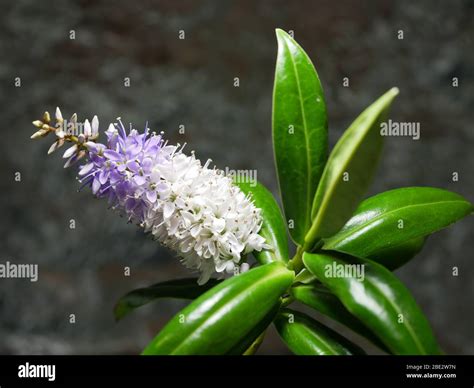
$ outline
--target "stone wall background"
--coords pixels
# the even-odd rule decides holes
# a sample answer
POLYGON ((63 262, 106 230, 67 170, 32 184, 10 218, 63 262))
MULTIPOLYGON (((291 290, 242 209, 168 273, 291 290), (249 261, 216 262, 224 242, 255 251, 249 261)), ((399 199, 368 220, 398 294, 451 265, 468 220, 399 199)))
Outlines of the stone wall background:
MULTIPOLYGON (((141 309, 117 324, 113 321, 112 308, 118 297, 131 289, 188 274, 171 255, 107 209, 103 201, 93 200, 87 191, 78 193, 73 169, 63 170, 59 153, 46 157, 49 141, 30 142, 32 120, 60 105, 64 114, 78 113, 81 119, 97 113, 103 125, 119 116, 140 128, 147 120, 152 128, 165 131, 171 142, 186 142, 202 159, 211 158, 220 168, 257 169, 259 180, 277 193, 270 138, 272 81, 276 54, 275 27, 295 31, 295 37, 314 60, 326 92, 330 121, 331 146, 354 117, 369 103, 393 85, 402 89, 391 115, 394 120, 421 122, 421 139, 388 138, 379 172, 369 194, 401 186, 431 185, 453 190, 473 200, 473 141, 474 3, 470 1, 294 1, 171 1, 65 1, 1 0, 0 31, 0 114, 2 125, 0 147, 0 260, 40 264, 40 281, 0 279, 0 354, 137 354, 165 322, 184 305, 180 301, 164 300, 141 309), (131 266, 132 276, 123 277, 123 266, 131 266), (342 77, 350 77, 350 88, 342 88, 342 77), (186 125, 186 135, 178 135, 178 125, 186 125), (459 172, 459 182, 451 182, 452 171, 459 172), (22 182, 14 182, 15 171, 22 173, 22 182), (178 40, 178 30, 185 30, 186 40, 178 40), (123 77, 131 78, 131 87, 124 88, 123 77), (240 88, 233 88, 233 78, 240 77, 240 88), (452 88, 452 77, 459 77, 459 87, 452 88), (69 229, 69 219, 76 219, 76 230, 69 229), (397 40, 397 30, 404 30, 404 40, 397 40), (69 324, 70 313, 76 314, 76 324, 69 324), (14 77, 21 77, 21 88, 15 87, 14 77), (70 30, 75 30, 76 40, 69 40, 70 30)), ((467 219, 429 239, 421 255, 398 272, 425 311, 446 353, 473 354, 474 276, 472 220, 467 219), (459 266, 459 277, 452 277, 452 266, 459 266)), ((264 354, 288 352, 271 331, 260 351, 264 354)))

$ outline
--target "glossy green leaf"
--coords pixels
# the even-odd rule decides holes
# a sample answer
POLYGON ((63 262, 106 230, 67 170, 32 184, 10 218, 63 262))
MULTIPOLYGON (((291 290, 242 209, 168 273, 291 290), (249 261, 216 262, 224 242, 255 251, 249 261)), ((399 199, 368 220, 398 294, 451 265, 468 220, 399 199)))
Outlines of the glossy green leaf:
POLYGON ((285 223, 279 207, 270 191, 265 188, 262 184, 256 182, 252 183, 248 183, 236 182, 237 186, 246 194, 250 194, 255 205, 262 210, 262 215, 263 223, 259 234, 266 239, 266 243, 271 245, 272 249, 259 252, 255 251, 253 253, 259 263, 263 264, 275 261, 282 261, 287 262, 289 257, 288 244, 285 223))
POLYGON ((265 332, 268 327, 273 321, 280 308, 281 304, 279 300, 273 307, 265 316, 265 317, 253 327, 237 345, 227 352, 227 354, 232 355, 249 355, 257 350, 263 340, 263 336, 265 332))
POLYGON ((117 321, 121 319, 135 309, 160 298, 194 299, 221 282, 220 280, 210 279, 205 285, 197 285, 197 278, 187 278, 157 283, 151 286, 134 290, 121 297, 114 308, 114 314, 117 321))
POLYGON ((291 289, 291 294, 294 298, 296 300, 310 307, 336 321, 346 326, 355 332, 364 337, 379 347, 385 350, 386 348, 384 344, 356 318, 350 313, 334 294, 333 294, 325 287, 320 284, 315 283, 308 285, 300 285, 291 289))
POLYGON ((330 155, 319 184, 312 206, 312 213, 313 222, 310 230, 305 238, 306 244, 311 246, 316 239, 330 236, 339 230, 350 217, 363 196, 371 181, 376 168, 383 143, 383 138, 380 134, 380 125, 386 118, 388 109, 398 92, 398 88, 392 88, 360 114, 345 132, 335 146, 330 155))
POLYGON ((313 254, 304 253, 303 260, 305 265, 329 290, 335 294, 352 315, 356 317, 376 335, 387 347, 393 354, 440 354, 439 349, 428 322, 407 288, 386 268, 370 260, 362 260, 345 255, 313 254), (359 274, 355 274, 355 269, 360 270, 359 274))
POLYGON ((273 262, 253 269, 237 276, 227 279, 198 298, 173 317, 168 323, 143 351, 144 355, 161 354, 181 354, 185 355, 208 354, 226 354, 234 349, 271 311, 291 284, 294 278, 294 273, 278 262, 273 262))
POLYGON ((354 215, 337 234, 325 240, 324 249, 341 251, 360 257, 371 257, 378 256, 377 261, 384 263, 384 255, 387 249, 430 234, 448 226, 458 220, 471 213, 473 209, 472 205, 460 195, 445 190, 428 187, 408 187, 385 192, 369 198, 361 203, 354 215))
POLYGON ((310 59, 301 47, 284 31, 277 29, 278 50, 273 97, 273 145, 278 178, 286 220, 291 224, 289 230, 293 240, 299 244, 303 244, 305 234, 311 225, 310 211, 314 195, 327 158, 327 125, 326 108, 322 89, 318 76, 310 59))
POLYGON ((289 309, 284 309, 278 315, 275 320, 275 326, 280 336, 292 352, 298 355, 344 355, 363 354, 364 352, 357 346, 331 329, 300 312, 289 309))
POLYGON ((394 246, 389 246, 369 254, 367 254, 367 258, 379 263, 383 265, 387 268, 393 271, 405 264, 417 255, 422 249, 425 243, 426 237, 417 237, 415 238, 394 246))

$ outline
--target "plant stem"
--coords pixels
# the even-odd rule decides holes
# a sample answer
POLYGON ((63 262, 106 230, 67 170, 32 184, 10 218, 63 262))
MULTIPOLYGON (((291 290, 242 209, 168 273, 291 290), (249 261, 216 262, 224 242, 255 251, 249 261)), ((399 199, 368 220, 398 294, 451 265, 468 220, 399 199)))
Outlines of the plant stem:
POLYGON ((292 303, 294 300, 294 298, 290 295, 282 298, 281 307, 285 307, 292 303))
POLYGON ((294 270, 297 275, 304 267, 304 265, 302 259, 303 253, 307 252, 311 252, 319 248, 323 245, 323 242, 320 240, 313 244, 312 246, 306 242, 305 242, 303 246, 298 246, 296 253, 289 263, 290 264, 289 268, 294 270))
POLYGON ((303 266, 302 258, 303 250, 301 246, 298 246, 296 253, 292 259, 290 260, 289 265, 290 269, 293 269, 297 275, 299 273, 303 266))
POLYGON ((264 337, 266 333, 266 330, 264 330, 255 340, 250 346, 243 354, 244 356, 253 355, 254 355, 260 346, 263 341, 264 337))

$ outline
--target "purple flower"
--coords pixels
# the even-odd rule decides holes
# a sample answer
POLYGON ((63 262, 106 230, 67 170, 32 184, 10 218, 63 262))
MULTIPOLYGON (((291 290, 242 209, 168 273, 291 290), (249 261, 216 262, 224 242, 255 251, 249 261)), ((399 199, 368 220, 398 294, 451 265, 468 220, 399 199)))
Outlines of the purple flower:
POLYGON ((80 168, 79 175, 84 186, 91 186, 93 194, 100 198, 108 198, 110 205, 114 208, 123 209, 129 215, 129 219, 139 223, 143 221, 145 206, 144 198, 153 203, 157 200, 156 185, 150 182, 152 168, 160 157, 160 151, 163 145, 163 141, 160 135, 150 134, 147 129, 141 134, 131 128, 128 134, 119 118, 118 123, 111 124, 106 132, 107 138, 107 145, 99 143, 88 144, 89 154, 89 162, 80 168))
MULTIPOLYGON (((84 124, 84 132, 77 135, 69 134, 60 129, 64 123, 61 113, 57 108, 56 117, 56 127, 51 126, 49 113, 45 113, 42 121, 38 120, 33 123, 39 129, 32 138, 42 137, 53 131, 57 138, 50 151, 54 151, 66 142, 74 144, 64 154, 67 166, 88 155, 88 161, 79 170, 82 186, 90 186, 94 195, 100 198, 108 198, 110 205, 128 217, 129 221, 137 222, 158 241, 178 253, 184 265, 200 273, 199 284, 206 282, 213 273, 232 273, 237 270, 245 271, 249 266, 241 260, 251 251, 271 248, 258 233, 262 225, 261 212, 243 192, 220 170, 209 167, 210 159, 203 166, 192 151, 190 156, 183 153, 183 147, 179 145, 170 145, 163 141, 161 135, 150 134, 147 128, 141 134, 131 127, 127 133, 121 121, 110 125, 106 132, 107 140, 106 144, 97 143, 99 121, 95 116, 90 124, 87 119, 84 124)), ((76 123, 77 117, 74 113, 71 122, 76 123)))

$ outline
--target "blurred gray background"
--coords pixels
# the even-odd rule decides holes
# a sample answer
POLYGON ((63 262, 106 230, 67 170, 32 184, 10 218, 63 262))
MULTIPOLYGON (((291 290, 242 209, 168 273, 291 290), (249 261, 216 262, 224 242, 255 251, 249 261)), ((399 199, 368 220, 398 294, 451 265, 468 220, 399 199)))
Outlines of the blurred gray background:
MULTIPOLYGON (((111 313, 116 299, 129 290, 161 281, 189 275, 175 258, 107 208, 105 201, 93 199, 87 189, 78 194, 74 169, 63 170, 60 154, 46 155, 50 140, 30 141, 33 120, 61 105, 65 117, 76 111, 82 119, 98 113, 103 128, 118 116, 142 129, 147 120, 152 128, 165 131, 171 142, 186 142, 202 159, 211 158, 219 168, 258 169, 258 179, 277 193, 271 143, 271 97, 276 50, 275 27, 291 30, 314 61, 325 89, 329 113, 331 146, 361 110, 391 86, 398 86, 401 91, 391 115, 396 120, 421 122, 421 140, 388 137, 379 172, 369 194, 401 186, 432 185, 456 191, 473 201, 473 161, 474 3, 470 1, 263 1, 124 1, 64 1, 2 0, 0 22, 0 115, 2 124, 0 146, 0 262, 39 263, 39 281, 0 279, 0 354, 137 354, 170 317, 185 304, 168 299, 140 309, 117 324, 111 313), (124 266, 131 266, 131 277, 124 277, 124 266), (177 133, 180 124, 186 125, 185 136, 177 133), (185 40, 178 40, 178 30, 185 30, 185 40), (452 172, 459 172, 459 182, 452 182, 452 172), (76 324, 69 324, 69 314, 76 314, 76 324), (349 77, 350 88, 343 87, 343 77, 349 77), (453 76, 459 78, 459 87, 452 87, 453 76), (15 87, 15 77, 21 77, 21 87, 15 87), (130 87, 124 87, 124 77, 130 77, 130 87), (240 77, 240 87, 234 87, 234 77, 240 77), (21 173, 21 182, 14 181, 16 171, 21 173), (76 229, 69 229, 70 220, 75 219, 76 229), (398 31, 403 30, 404 40, 397 39, 398 31)), ((472 219, 466 219, 430 238, 420 256, 398 272, 427 314, 445 353, 474 354, 474 276, 472 219), (452 266, 459 267, 459 277, 452 277, 452 266)), ((260 354, 288 353, 272 330, 261 349, 260 354)))

